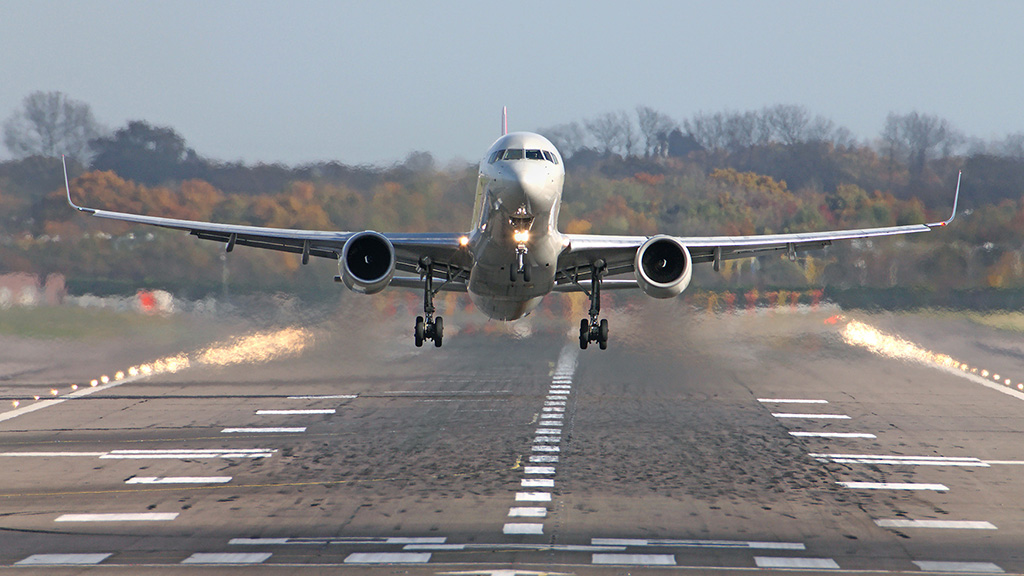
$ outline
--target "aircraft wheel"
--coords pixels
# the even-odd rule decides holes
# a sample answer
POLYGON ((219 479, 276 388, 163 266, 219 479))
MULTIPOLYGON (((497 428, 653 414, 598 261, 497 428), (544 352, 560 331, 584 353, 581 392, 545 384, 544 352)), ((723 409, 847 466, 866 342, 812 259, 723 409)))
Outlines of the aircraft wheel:
POLYGON ((415 345, 418 347, 422 347, 424 341, 425 329, 424 320, 422 316, 418 316, 416 319, 414 334, 415 345))
POLYGON ((433 339, 435 347, 441 347, 443 338, 443 317, 437 317, 434 321, 434 334, 433 339))
POLYGON ((601 345, 601 349, 606 349, 609 335, 609 324, 607 319, 601 319, 599 326, 599 336, 598 340, 601 345))
POLYGON ((590 338, 589 337, 589 322, 584 318, 581 322, 579 335, 580 345, 580 349, 586 350, 588 346, 590 338))

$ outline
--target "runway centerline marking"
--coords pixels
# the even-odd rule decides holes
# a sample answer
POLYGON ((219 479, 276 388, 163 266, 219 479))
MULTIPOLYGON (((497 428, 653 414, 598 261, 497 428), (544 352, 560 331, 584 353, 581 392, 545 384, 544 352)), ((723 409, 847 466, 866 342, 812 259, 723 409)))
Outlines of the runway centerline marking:
POLYGON ((306 432, 307 427, 250 427, 246 428, 225 428, 220 432, 225 434, 236 433, 302 433, 306 432))
POLYGON ((829 438, 864 439, 875 439, 878 437, 874 434, 868 433, 852 433, 830 432, 812 432, 790 431, 789 434, 796 437, 810 437, 829 438))
POLYGON ((776 418, 805 419, 843 419, 841 420, 851 419, 850 416, 842 414, 822 414, 800 413, 772 413, 771 415, 776 418))
POLYGON ((195 553, 181 562, 183 564, 258 564, 262 563, 271 557, 272 553, 195 553))
POLYGON ((329 414, 335 414, 337 409, 261 409, 256 411, 256 415, 306 415, 329 414))
POLYGON ((343 562, 347 564, 396 564, 425 563, 429 562, 432 553, 420 553, 400 552, 398 553, 353 553, 348 555, 343 562))
POLYGON ((232 480, 232 476, 217 476, 213 477, 135 477, 127 479, 125 484, 211 484, 226 483, 232 480))
POLYGON ((809 558, 787 557, 769 557, 755 556, 754 559, 757 567, 763 568, 804 569, 824 569, 839 570, 838 564, 831 558, 809 558))
POLYGON ((885 483, 863 482, 838 482, 839 485, 852 489, 897 490, 925 491, 929 490, 934 491, 949 491, 949 488, 942 484, 914 483, 885 483))
POLYGON ((1004 570, 996 564, 988 562, 960 562, 938 561, 913 561, 922 571, 929 572, 952 572, 975 573, 1004 573, 1004 570))
POLYGON ((93 565, 98 564, 112 555, 112 553, 82 553, 78 554, 36 554, 14 563, 17 566, 36 566, 59 565, 93 565))
POLYGON ((676 565, 675 556, 670 554, 622 554, 594 553, 592 556, 592 564, 605 565, 633 565, 652 566, 657 565, 672 566, 676 565))
POLYGON ((818 399, 781 399, 761 398, 756 399, 762 403, 800 404, 828 404, 828 400, 818 399))

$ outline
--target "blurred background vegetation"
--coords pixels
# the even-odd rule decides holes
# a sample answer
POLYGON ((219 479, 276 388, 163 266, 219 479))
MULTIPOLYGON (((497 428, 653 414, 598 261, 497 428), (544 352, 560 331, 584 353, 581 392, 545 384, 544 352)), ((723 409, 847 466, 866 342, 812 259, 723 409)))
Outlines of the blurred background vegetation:
MULTIPOLYGON (((950 228, 914 237, 843 243, 789 261, 785 256, 727 262, 720 274, 705 266, 696 270, 693 288, 734 293, 823 290, 830 297, 861 306, 909 307, 922 305, 983 308, 1022 308, 1024 295, 1024 133, 984 141, 964 135, 942 118, 916 112, 890 114, 874 139, 858 139, 847 130, 797 105, 777 105, 758 110, 703 113, 679 121, 645 106, 536 130, 553 141, 565 157, 567 174, 559 229, 576 233, 705 235, 774 233, 918 223, 946 219, 950 210, 958 171, 964 171, 960 213, 950 228)), ((304 229, 409 231, 465 231, 471 218, 477 165, 457 161, 441 167, 428 152, 418 152, 391 166, 351 166, 339 161, 300 165, 226 163, 202 156, 176 130, 139 120, 113 130, 104 129, 93 117, 88 105, 56 92, 27 95, 21 109, 3 123, 4 143, 13 159, 0 164, 0 273, 64 274, 70 294, 130 295, 141 289, 162 289, 182 298, 282 292, 318 299, 337 293, 335 263, 315 260, 303 271, 296 255, 241 248, 224 258, 224 247, 177 232, 84 217, 65 204, 60 155, 67 152, 75 201, 93 207, 178 218, 304 229)))

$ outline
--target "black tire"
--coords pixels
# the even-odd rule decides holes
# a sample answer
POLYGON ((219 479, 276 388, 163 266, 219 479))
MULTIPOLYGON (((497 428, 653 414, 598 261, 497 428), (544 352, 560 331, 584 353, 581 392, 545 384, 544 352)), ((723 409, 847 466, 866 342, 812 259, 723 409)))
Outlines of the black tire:
POLYGON ((585 319, 581 320, 579 337, 580 343, 580 349, 586 350, 588 346, 590 340, 589 335, 589 322, 585 319))
POLYGON ((608 341, 609 333, 609 324, 607 319, 601 319, 599 326, 599 342, 605 345, 601 347, 603 350, 606 346, 608 341))
POLYGON ((414 335, 415 345, 418 347, 422 347, 424 341, 424 337, 425 329, 424 320, 422 316, 417 316, 414 331, 414 335))
POLYGON ((434 321, 434 335, 433 339, 435 347, 441 347, 443 339, 443 317, 437 317, 434 321))

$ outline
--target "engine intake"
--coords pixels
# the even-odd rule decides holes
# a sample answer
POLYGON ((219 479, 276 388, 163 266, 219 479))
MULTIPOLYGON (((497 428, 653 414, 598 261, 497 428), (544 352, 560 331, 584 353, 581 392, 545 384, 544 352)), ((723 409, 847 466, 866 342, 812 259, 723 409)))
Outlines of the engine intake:
POLYGON ((358 293, 375 294, 387 287, 394 275, 396 258, 394 247, 388 239, 379 233, 371 231, 364 231, 356 234, 349 238, 344 245, 339 262, 340 275, 345 285, 350 289, 358 293))
POLYGON ((636 279, 641 289, 649 296, 657 298, 672 298, 682 293, 690 282, 692 275, 692 260, 688 248, 674 237, 659 235, 649 239, 638 249, 634 264, 636 279))

